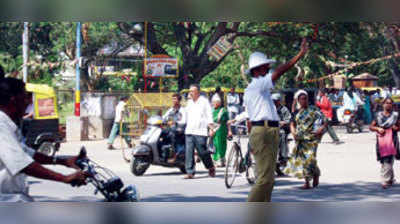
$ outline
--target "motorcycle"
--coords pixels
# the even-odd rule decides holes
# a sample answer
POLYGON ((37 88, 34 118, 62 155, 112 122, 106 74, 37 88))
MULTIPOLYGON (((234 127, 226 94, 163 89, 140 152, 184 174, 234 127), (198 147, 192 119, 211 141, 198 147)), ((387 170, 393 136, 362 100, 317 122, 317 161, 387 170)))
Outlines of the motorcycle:
POLYGON ((77 162, 76 160, 76 165, 84 171, 91 175, 87 178, 87 182, 92 184, 96 188, 95 193, 96 195, 99 191, 104 197, 107 202, 136 202, 140 201, 139 193, 137 189, 134 185, 129 185, 124 188, 124 185, 121 179, 117 176, 110 170, 104 167, 100 166, 86 157, 86 149, 82 146, 77 162))
MULTIPOLYGON (((169 138, 169 132, 173 131, 163 127, 163 119, 159 116, 154 116, 149 118, 147 122, 147 128, 144 133, 140 138, 140 144, 132 150, 132 154, 131 165, 130 163, 131 172, 136 176, 142 176, 151 165, 157 165, 174 168, 179 168, 182 173, 186 173, 185 164, 185 155, 181 153, 173 163, 169 163, 168 160, 173 153, 173 147, 169 138)), ((183 141, 181 141, 177 141, 176 148, 184 152, 185 143, 178 143, 183 141)))
POLYGON ((361 133, 363 129, 362 109, 363 108, 358 108, 357 110, 353 111, 354 110, 345 109, 344 112, 343 118, 343 122, 346 128, 347 133, 353 133, 353 130, 356 129, 361 133))

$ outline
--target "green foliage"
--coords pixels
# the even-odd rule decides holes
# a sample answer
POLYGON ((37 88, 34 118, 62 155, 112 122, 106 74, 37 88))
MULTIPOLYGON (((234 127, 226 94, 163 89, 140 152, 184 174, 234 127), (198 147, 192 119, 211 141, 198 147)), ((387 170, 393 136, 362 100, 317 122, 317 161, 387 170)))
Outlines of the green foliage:
MULTIPOLYGON (((354 23, 330 22, 316 24, 288 22, 241 22, 237 32, 247 33, 263 31, 265 35, 240 36, 235 39, 235 49, 227 55, 220 65, 204 76, 201 81, 201 85, 207 87, 220 85, 228 87, 232 86, 244 88, 246 84, 241 73, 241 65, 247 67, 248 56, 255 51, 265 52, 269 56, 282 64, 298 53, 301 37, 307 37, 311 40, 312 44, 308 53, 298 64, 304 71, 303 80, 317 78, 341 70, 341 67, 329 67, 326 62, 334 62, 338 64, 349 62, 358 62, 380 57, 396 52, 391 40, 387 34, 389 25, 381 22, 371 23, 360 22, 354 23)), ((76 22, 35 22, 30 24, 30 47, 32 61, 38 55, 42 56, 42 61, 38 61, 41 66, 30 67, 30 81, 37 83, 55 84, 54 74, 62 70, 62 63, 50 69, 46 64, 75 59, 76 22)), ((95 59, 98 50, 111 43, 115 43, 122 49, 132 44, 136 41, 126 33, 122 32, 117 22, 91 22, 88 28, 88 40, 83 40, 82 55, 89 59, 82 69, 82 79, 85 84, 97 90, 134 90, 143 87, 143 80, 136 76, 127 81, 120 77, 102 76, 88 77, 86 66, 95 59)), ((220 23, 214 22, 193 22, 199 29, 190 33, 189 28, 185 28, 183 35, 189 43, 183 48, 177 37, 174 23, 152 23, 155 31, 155 39, 166 52, 171 56, 179 58, 181 67, 190 68, 185 73, 195 81, 194 72, 205 68, 188 58, 200 58, 206 47, 206 43, 214 35, 211 31, 220 23), (203 41, 198 45, 197 55, 192 53, 188 54, 185 48, 194 49, 199 38, 198 33, 202 34, 203 41)), ((22 64, 22 40, 23 22, 0 22, 0 63, 4 66, 6 73, 20 72, 22 64)), ((346 72, 356 74, 367 72, 379 76, 379 85, 393 84, 392 72, 394 67, 399 63, 389 63, 389 60, 357 67, 346 72)), ((281 88, 293 87, 300 84, 294 80, 297 73, 297 69, 292 69, 278 81, 277 86, 281 88)), ((177 80, 165 80, 163 84, 173 91, 178 88, 177 80)), ((142 65, 133 65, 135 71, 141 74, 142 65)), ((305 86, 316 86, 318 83, 301 83, 305 86)), ((229 28, 233 23, 228 23, 229 28)))

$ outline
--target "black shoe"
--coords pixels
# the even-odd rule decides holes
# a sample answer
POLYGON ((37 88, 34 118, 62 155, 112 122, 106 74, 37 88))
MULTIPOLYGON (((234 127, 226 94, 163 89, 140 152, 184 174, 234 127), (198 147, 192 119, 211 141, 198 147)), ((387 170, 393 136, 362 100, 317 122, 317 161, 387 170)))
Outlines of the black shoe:
POLYGON ((108 147, 109 150, 114 150, 115 149, 112 144, 109 144, 108 147))

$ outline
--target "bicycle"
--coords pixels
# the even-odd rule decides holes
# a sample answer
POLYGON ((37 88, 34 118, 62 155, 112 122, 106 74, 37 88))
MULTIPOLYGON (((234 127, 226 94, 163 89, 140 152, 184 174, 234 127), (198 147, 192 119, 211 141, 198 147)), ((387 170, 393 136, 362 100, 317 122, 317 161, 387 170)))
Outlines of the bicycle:
MULTIPOLYGON (((255 165, 255 161, 251 153, 250 147, 248 144, 248 149, 244 157, 243 156, 241 148, 241 137, 245 136, 245 132, 247 132, 247 127, 242 125, 230 125, 237 128, 237 140, 233 141, 233 144, 229 153, 225 171, 225 184, 228 189, 231 188, 237 176, 242 173, 246 172, 246 178, 249 184, 254 184, 256 179, 255 165)), ((227 140, 233 140, 232 138, 227 140)))

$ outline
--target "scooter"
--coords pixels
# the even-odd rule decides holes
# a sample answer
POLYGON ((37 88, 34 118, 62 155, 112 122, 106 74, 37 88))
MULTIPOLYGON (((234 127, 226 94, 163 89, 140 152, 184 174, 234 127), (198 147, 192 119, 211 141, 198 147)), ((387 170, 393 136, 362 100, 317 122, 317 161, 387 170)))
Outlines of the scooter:
MULTIPOLYGON (((131 165, 130 163, 131 172, 136 176, 142 176, 151 165, 157 165, 174 168, 179 168, 182 173, 186 173, 185 164, 185 155, 179 155, 174 163, 169 163, 168 160, 172 155, 173 148, 171 142, 168 138, 169 134, 169 130, 163 127, 163 119, 159 116, 154 116, 149 118, 147 122, 147 128, 144 133, 140 138, 140 144, 133 149, 132 154, 131 165)), ((182 149, 178 151, 184 151, 185 144, 177 144, 176 148, 182 149)))
POLYGON ((354 111, 347 109, 344 110, 343 120, 346 128, 347 133, 353 133, 353 130, 356 129, 361 133, 363 129, 363 123, 361 111, 362 113, 362 111, 359 107, 358 109, 354 111))
MULTIPOLYGON (((136 202, 140 201, 140 197, 137 188, 133 185, 129 185, 124 188, 124 185, 121 179, 117 176, 110 170, 104 167, 100 166, 86 157, 86 148, 82 147, 76 163, 77 166, 90 175, 87 179, 87 182, 92 184, 96 188, 95 193, 96 195, 99 191, 104 197, 107 202, 136 202)), ((73 186, 76 184, 72 184, 73 186)))

